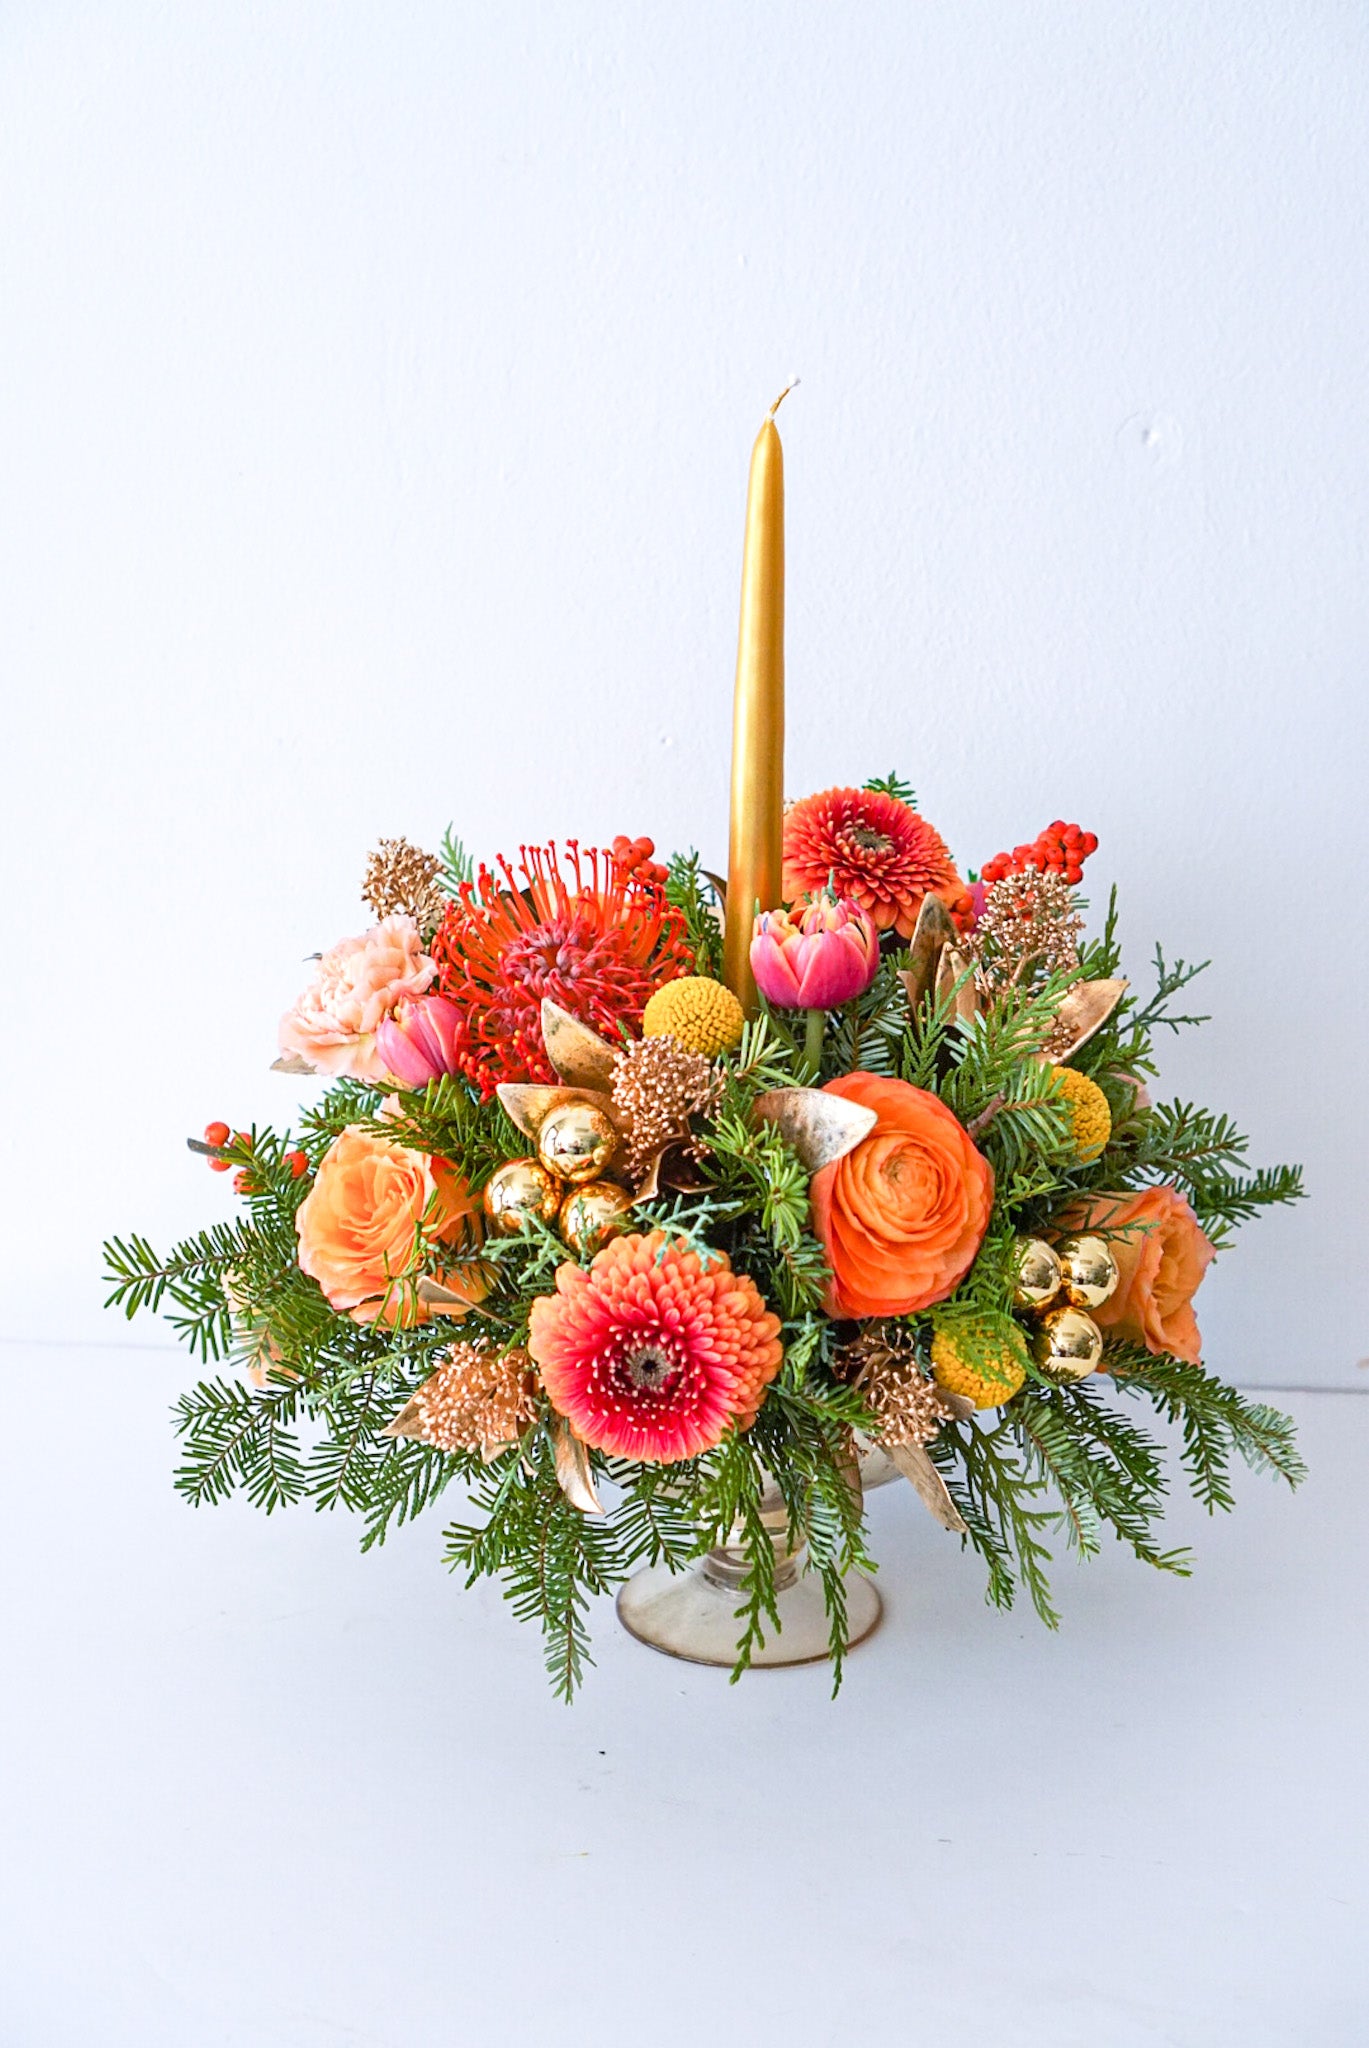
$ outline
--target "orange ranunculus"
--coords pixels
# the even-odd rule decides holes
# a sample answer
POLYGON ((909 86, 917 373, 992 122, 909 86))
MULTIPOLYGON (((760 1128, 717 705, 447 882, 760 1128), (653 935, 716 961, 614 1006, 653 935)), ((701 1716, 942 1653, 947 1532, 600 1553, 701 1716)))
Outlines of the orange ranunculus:
MULTIPOLYGON (((408 1326, 427 1320, 431 1310, 417 1298, 415 1286, 425 1245, 435 1242, 453 1245, 478 1243, 480 1229, 476 1202, 461 1176, 448 1164, 352 1125, 340 1134, 321 1161, 312 1190, 296 1214, 300 1268, 316 1280, 334 1308, 347 1311, 359 1322, 383 1321, 408 1326)), ((464 1265, 440 1276, 442 1284, 472 1306, 484 1297, 485 1283, 479 1269, 464 1265)))
POLYGON ((1152 1353, 1170 1355, 1196 1365, 1201 1359, 1201 1338, 1191 1303, 1216 1250, 1201 1228, 1189 1202, 1172 1186, 1150 1186, 1128 1195, 1100 1195, 1069 1219, 1071 1226, 1104 1233, 1119 1269, 1119 1284, 1108 1302, 1090 1312, 1098 1325, 1145 1347, 1152 1353))
POLYGON ((876 1110, 879 1122, 853 1150, 815 1175, 811 1184, 812 1224, 825 1249, 833 1276, 825 1306, 832 1316, 861 1317, 912 1314, 949 1295, 970 1267, 985 1236, 993 1200, 993 1170, 953 1114, 935 1095, 898 1080, 858 1071, 827 1083, 827 1091, 876 1110))

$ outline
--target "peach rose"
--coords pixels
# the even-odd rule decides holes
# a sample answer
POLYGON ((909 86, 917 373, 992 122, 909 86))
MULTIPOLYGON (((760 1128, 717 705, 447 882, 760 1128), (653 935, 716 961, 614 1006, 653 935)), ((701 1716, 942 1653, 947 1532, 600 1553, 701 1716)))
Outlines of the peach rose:
MULTIPOLYGON (((430 1243, 473 1244, 479 1241, 478 1208, 466 1184, 450 1165, 351 1125, 336 1139, 321 1162, 312 1189, 296 1213, 300 1268, 318 1282, 331 1305, 361 1322, 384 1321, 408 1326, 428 1320, 430 1309, 417 1298, 414 1282, 423 1252, 430 1243)), ((485 1283, 478 1270, 467 1265, 440 1276, 443 1285, 461 1296, 468 1308, 484 1297, 485 1283)))
POLYGON ((993 1202, 994 1173, 953 1114, 935 1095, 896 1079, 856 1072, 827 1083, 827 1091, 875 1109, 877 1126, 852 1151, 814 1175, 810 1192, 814 1230, 824 1245, 833 1276, 825 1306, 832 1316, 864 1317, 912 1314, 949 1295, 972 1264, 985 1235, 993 1202))
POLYGON ((1119 1285, 1108 1302, 1090 1312, 1097 1324, 1158 1354, 1170 1355, 1195 1365, 1201 1359, 1201 1338, 1191 1302, 1215 1253, 1188 1201, 1172 1186, 1150 1186, 1129 1195, 1100 1196, 1071 1219, 1071 1227, 1099 1231, 1106 1236, 1119 1270, 1119 1285))
POLYGON ((320 1073, 382 1083, 387 1078, 386 1066, 376 1049, 375 1032, 401 1000, 421 996, 436 975, 436 965, 422 950, 415 920, 404 914, 389 915, 365 934, 343 940, 322 956, 315 980, 280 1022, 279 1043, 282 1053, 296 1055, 320 1073))

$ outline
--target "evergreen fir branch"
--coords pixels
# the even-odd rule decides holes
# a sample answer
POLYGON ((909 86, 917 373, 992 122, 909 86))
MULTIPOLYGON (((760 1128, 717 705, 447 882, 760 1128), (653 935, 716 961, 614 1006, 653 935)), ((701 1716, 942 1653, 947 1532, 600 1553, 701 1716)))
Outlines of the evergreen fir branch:
POLYGON ((192 1505, 219 1504, 240 1487, 254 1505, 268 1512, 302 1498, 308 1484, 299 1458, 297 1440, 289 1426, 298 1413, 299 1393, 294 1385, 277 1385, 259 1393, 222 1378, 201 1383, 176 1403, 176 1432, 184 1441, 184 1458, 175 1475, 176 1487, 192 1505))
POLYGON ((967 1526, 969 1539, 984 1559, 989 1571, 987 1597, 993 1606, 1012 1607, 1019 1575, 1041 1620, 1053 1629, 1059 1626, 1059 1615, 1052 1602, 1046 1570, 1052 1556, 1041 1535, 1057 1518, 1039 1503, 1047 1486, 1044 1477, 1022 1465, 1014 1455, 1012 1429, 1001 1420, 992 1428, 973 1421, 945 1424, 929 1449, 967 1526))
POLYGON ((1151 1539, 1151 1525, 1163 1512, 1167 1489, 1159 1447, 1126 1418, 1107 1406, 1090 1384, 1052 1387, 1038 1382, 1024 1388, 1005 1411, 1028 1465, 1049 1481, 1062 1502, 1064 1527, 1080 1555, 1096 1555, 1102 1526, 1110 1525, 1118 1539, 1128 1544, 1140 1560, 1186 1576, 1190 1566, 1185 1552, 1159 1552, 1151 1539))
POLYGON ((384 1457, 370 1471, 370 1503, 366 1511, 366 1526, 361 1545, 363 1552, 382 1544, 392 1525, 399 1526, 411 1521, 431 1505, 458 1474, 461 1461, 453 1455, 410 1439, 388 1439, 384 1457))
POLYGON ((163 1258, 144 1237, 112 1238, 105 1246, 106 1278, 112 1286, 105 1305, 120 1307, 129 1320, 142 1311, 158 1312, 167 1298, 185 1313, 171 1319, 192 1353, 206 1360, 223 1358, 233 1345, 230 1313, 223 1292, 223 1276, 251 1260, 260 1247, 260 1236, 250 1219, 240 1218, 218 1223, 188 1239, 163 1258))
POLYGON ((1120 1392, 1149 1398, 1160 1414, 1181 1427, 1183 1445, 1182 1460, 1192 1493, 1211 1513, 1235 1507, 1230 1477, 1231 1457, 1237 1454, 1252 1471, 1275 1473, 1295 1488, 1306 1476, 1306 1467, 1297 1449, 1294 1425, 1287 1415, 1263 1403, 1252 1401, 1202 1368, 1165 1356, 1154 1356, 1139 1347, 1110 1341, 1105 1356, 1105 1369, 1113 1375, 1120 1392))

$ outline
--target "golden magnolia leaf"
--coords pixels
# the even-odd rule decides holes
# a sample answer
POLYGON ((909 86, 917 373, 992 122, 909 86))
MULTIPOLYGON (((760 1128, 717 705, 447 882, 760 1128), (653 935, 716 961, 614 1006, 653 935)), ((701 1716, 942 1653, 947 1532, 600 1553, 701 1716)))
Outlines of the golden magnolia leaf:
POLYGON ((890 1448, 888 1454, 892 1461, 912 1484, 933 1517, 941 1526, 955 1533, 968 1534, 967 1526, 954 1504, 944 1481, 926 1450, 915 1446, 905 1445, 890 1448))
POLYGON ((910 944, 910 965, 898 975, 904 986, 910 1008, 915 1012, 928 991, 934 984, 942 948, 956 937, 956 928, 941 898, 929 893, 923 898, 910 944))
POLYGON ((727 890, 727 883, 726 879, 712 871, 700 869, 700 873, 712 886, 718 898, 719 904, 725 912, 727 890))
POLYGON ((601 1516, 605 1511, 595 1490, 587 1447, 572 1431, 568 1422, 563 1419, 558 1422, 555 1433, 555 1466, 558 1481, 565 1496, 581 1513, 601 1516))
POLYGON ((1127 978, 1082 981, 1074 985, 1065 996, 1056 1014, 1056 1029, 1067 1035, 1063 1049, 1054 1050, 1053 1057, 1058 1064, 1067 1061, 1091 1039, 1115 1011, 1129 985, 1127 978))
POLYGON ((288 1053, 280 1056, 271 1063, 271 1071, 301 1076, 313 1076, 319 1071, 311 1064, 295 1053, 288 1053))
POLYGON ((541 1004, 541 1025, 544 1047, 551 1063, 563 1082, 570 1087, 595 1091, 607 1091, 611 1086, 616 1048, 590 1027, 545 996, 541 1004))
POLYGON ((448 1288, 431 1276, 419 1276, 415 1284, 415 1291, 418 1301, 433 1309, 437 1313, 456 1317, 466 1315, 473 1305, 465 1296, 448 1288))
POLYGON ((939 1003, 952 1002, 955 1017, 965 1022, 971 1022, 979 1013, 978 995, 971 961, 957 945, 947 942, 942 948, 936 972, 936 992, 939 1003))
POLYGON ((872 1131, 877 1121, 877 1111, 821 1089, 797 1087, 766 1091, 754 1103, 754 1115, 775 1125, 796 1153, 810 1175, 844 1156, 872 1131))
POLYGON ((424 1441, 424 1428, 417 1394, 414 1394, 380 1434, 393 1438, 409 1438, 420 1442, 424 1441))

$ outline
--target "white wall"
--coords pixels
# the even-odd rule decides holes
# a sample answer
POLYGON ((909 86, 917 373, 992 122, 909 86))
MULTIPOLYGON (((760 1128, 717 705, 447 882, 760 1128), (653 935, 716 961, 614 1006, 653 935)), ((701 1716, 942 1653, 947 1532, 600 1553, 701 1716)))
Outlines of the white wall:
POLYGON ((285 1117, 298 1085, 265 1072, 305 954, 361 923, 355 884, 369 844, 399 830, 431 843, 450 817, 482 851, 550 833, 650 832, 721 858, 744 466, 760 413, 792 369, 805 381, 789 404, 791 792, 899 767, 968 864, 1063 814, 1099 831, 1093 892, 1118 879, 1137 973, 1152 944, 1216 960, 1205 994, 1217 1021, 1173 1050, 1172 1088, 1225 1104, 1252 1129, 1257 1157, 1306 1159, 1314 1201, 1256 1226, 1203 1292, 1211 1363, 1246 1381, 1350 1382, 1369 1341, 1361 1255, 1365 1237, 1363 683, 1366 649, 1366 14, 1335 4, 1033 4, 570 6, 7 2, 0 17, 0 651, 4 680, 4 1320, 11 1333, 158 1337, 99 1317, 98 1243, 111 1227, 168 1236, 229 1210, 232 1195, 180 1148, 209 1118, 285 1117))

